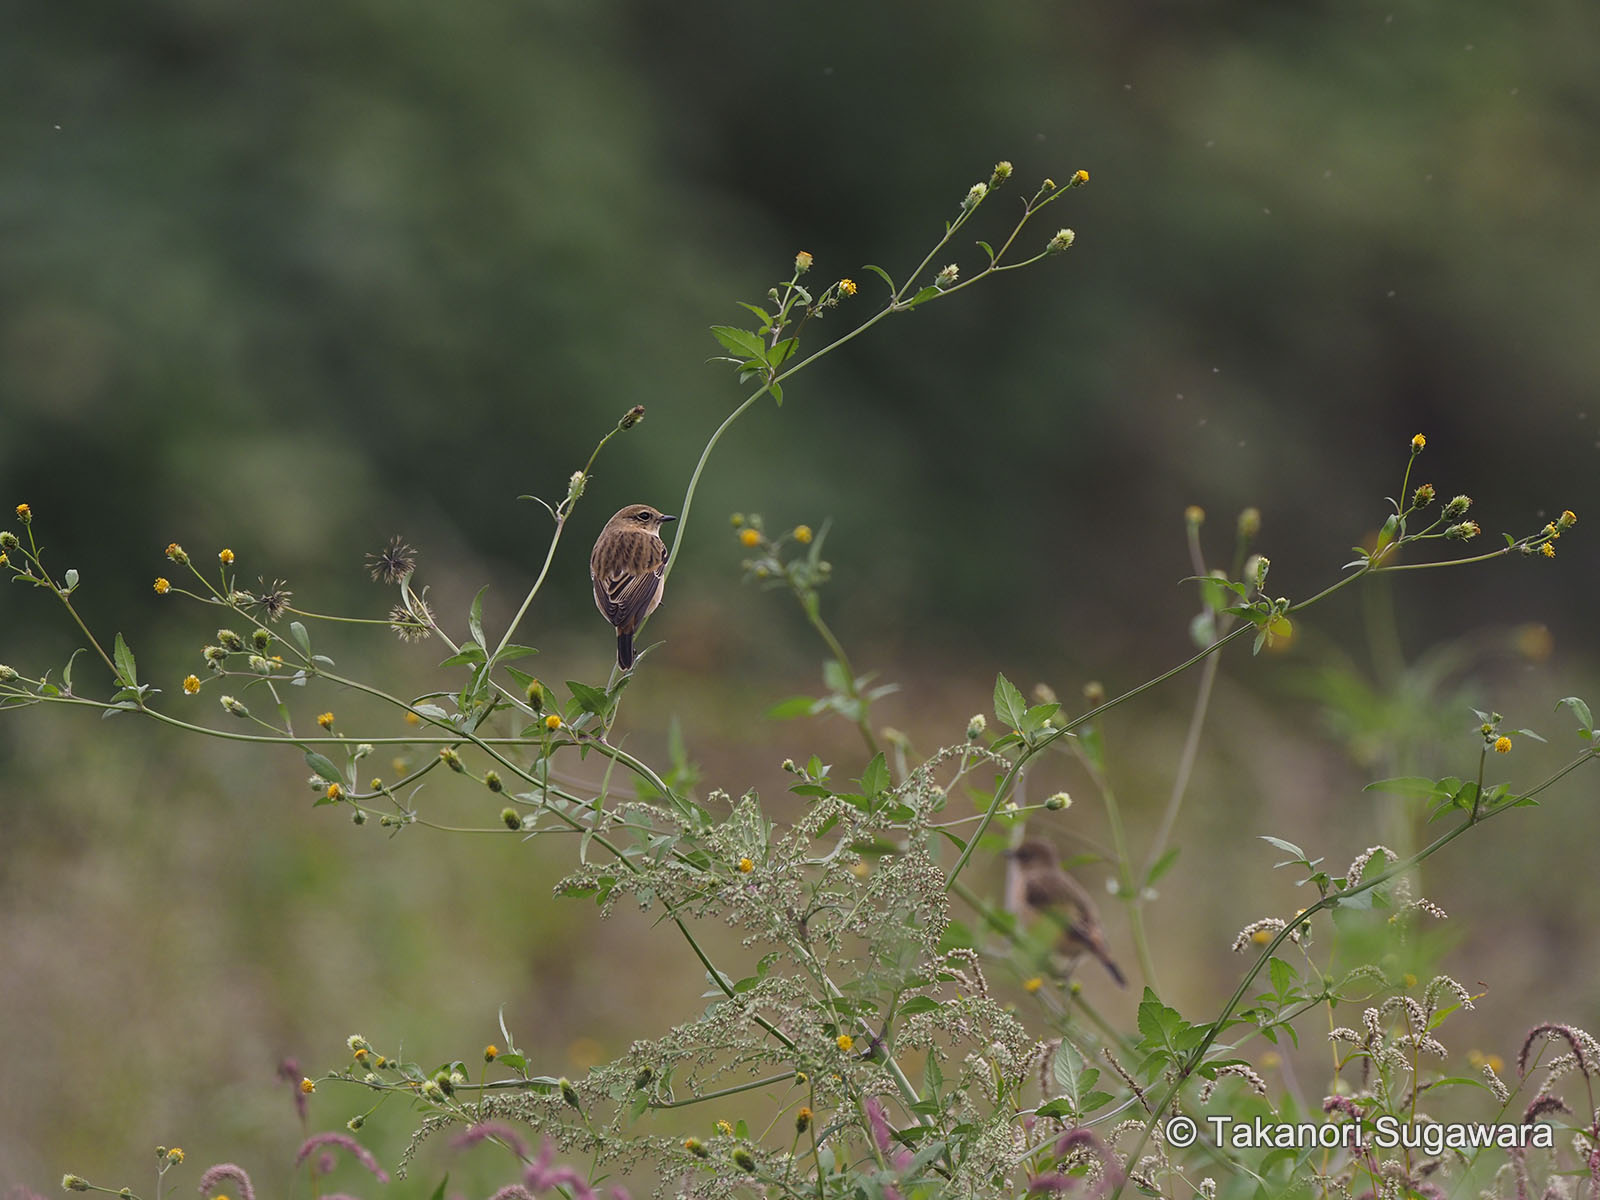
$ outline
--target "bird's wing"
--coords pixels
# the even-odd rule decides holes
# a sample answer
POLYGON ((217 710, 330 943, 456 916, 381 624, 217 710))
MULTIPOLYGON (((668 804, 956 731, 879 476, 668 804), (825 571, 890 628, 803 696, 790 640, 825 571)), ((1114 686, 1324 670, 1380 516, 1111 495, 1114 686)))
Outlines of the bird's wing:
POLYGON ((1029 881, 1026 891, 1027 903, 1056 924, 1065 932, 1073 934, 1086 942, 1093 941, 1098 935, 1096 914, 1093 903, 1085 889, 1075 880, 1062 872, 1029 881))
POLYGON ((638 535, 630 537, 615 561, 602 570, 591 571, 597 605, 606 618, 618 631, 631 633, 651 610, 661 587, 665 560, 665 549, 660 539, 649 535, 638 535))

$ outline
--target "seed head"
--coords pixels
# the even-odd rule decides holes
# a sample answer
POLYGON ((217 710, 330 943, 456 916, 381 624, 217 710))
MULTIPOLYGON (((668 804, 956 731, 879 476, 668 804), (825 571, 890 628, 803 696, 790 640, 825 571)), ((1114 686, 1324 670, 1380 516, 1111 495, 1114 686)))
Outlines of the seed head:
POLYGON ((621 431, 630 429, 644 418, 645 410, 644 405, 635 405, 620 419, 618 427, 621 431))
POLYGON ((412 574, 416 566, 416 551, 399 536, 395 536, 382 550, 365 555, 372 580, 388 584, 398 584, 412 574))
POLYGON ((1451 499, 1445 507, 1443 514, 1445 518, 1452 519, 1462 516, 1467 512, 1472 503, 1472 497, 1462 494, 1451 499))
POLYGON ((973 208, 983 200, 988 192, 988 185, 980 182, 973 185, 964 199, 961 206, 963 211, 973 208))
POLYGON ((1062 252, 1069 248, 1075 241, 1075 232, 1069 228, 1061 228, 1048 242, 1046 248, 1047 252, 1053 254, 1062 252))
POLYGON ((966 734, 969 741, 975 741, 984 733, 987 723, 984 714, 979 713, 974 715, 969 719, 966 734))
POLYGON ((1433 485, 1425 483, 1417 488, 1413 495, 1413 506, 1419 508, 1427 507, 1435 499, 1435 490, 1433 485))
POLYGON ((577 1091, 569 1079, 562 1077, 558 1081, 558 1085, 563 1101, 571 1107, 575 1109, 581 1110, 581 1101, 577 1091))

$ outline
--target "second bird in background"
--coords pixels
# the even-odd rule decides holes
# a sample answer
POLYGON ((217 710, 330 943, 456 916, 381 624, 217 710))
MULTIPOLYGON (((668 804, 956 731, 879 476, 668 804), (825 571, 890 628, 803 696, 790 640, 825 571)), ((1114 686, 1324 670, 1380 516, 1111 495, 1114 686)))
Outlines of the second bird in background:
POLYGON ((591 576, 597 608, 617 632, 617 663, 622 670, 630 670, 634 664, 633 636, 642 622, 659 605, 664 589, 664 575, 667 553, 659 532, 663 524, 677 519, 644 504, 632 504, 618 511, 607 523, 595 543, 590 560, 591 576))
POLYGON ((1012 906, 1026 917, 1047 919, 1062 930, 1056 949, 1059 954, 1077 960, 1086 952, 1098 959, 1119 986, 1126 986, 1125 976, 1110 955, 1095 907, 1086 889, 1061 869, 1056 852, 1047 842, 1029 839, 1007 853, 1014 863, 1018 886, 1013 896, 1019 902, 1012 906))

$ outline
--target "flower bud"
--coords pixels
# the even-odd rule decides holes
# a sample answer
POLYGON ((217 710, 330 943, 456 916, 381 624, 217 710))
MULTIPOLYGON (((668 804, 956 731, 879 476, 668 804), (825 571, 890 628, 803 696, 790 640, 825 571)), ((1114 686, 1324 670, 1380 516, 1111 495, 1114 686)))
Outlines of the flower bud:
POLYGON ((991 184, 1006 181, 1013 172, 1013 164, 1007 160, 1002 160, 994 165, 991 184))
POLYGON ((168 545, 165 550, 165 555, 172 561, 181 564, 187 564, 189 561, 189 557, 182 547, 178 543, 174 542, 168 545))
POLYGON ((1072 799, 1067 792, 1059 792, 1050 796, 1045 803, 1047 810, 1056 811, 1066 810, 1072 803, 1072 799))
POLYGON ((975 741, 984 733, 987 724, 985 716, 981 713, 972 715, 967 726, 966 735, 969 741, 975 741))
POLYGON ((19 548, 19 542, 15 534, 8 530, 0 531, 0 548, 9 551, 13 551, 19 548))
POLYGON ((1254 506, 1246 508, 1240 512, 1237 524, 1237 533, 1240 538, 1248 540, 1257 536, 1261 527, 1261 511, 1254 506))
POLYGON ((521 816, 516 809, 508 806, 501 811, 501 819, 508 829, 515 831, 520 831, 522 827, 521 816))
POLYGON ((450 769, 457 773, 461 773, 465 770, 459 755, 453 748, 445 747, 439 751, 439 759, 450 769))
POLYGON ((1444 517, 1448 519, 1454 519, 1466 513, 1472 504, 1471 497, 1464 495, 1458 495, 1448 502, 1443 513, 1444 517))
POLYGON ((709 1158, 710 1151, 698 1138, 690 1137, 683 1141, 683 1148, 696 1157, 703 1159, 709 1158))
POLYGON ((811 1123, 813 1115, 812 1111, 808 1106, 803 1106, 797 1111, 795 1125, 797 1133, 805 1133, 811 1123))
POLYGON ((532 679, 526 687, 526 699, 531 709, 536 713, 542 711, 545 697, 545 691, 539 679, 532 679))
POLYGON ((1046 248, 1047 253, 1054 254, 1062 252, 1069 248, 1075 241, 1075 232, 1069 228, 1061 228, 1048 242, 1046 248))
POLYGON ((258 651, 265 652, 272 644, 272 634, 264 628, 256 628, 252 634, 252 641, 254 646, 258 651))
POLYGON ((491 769, 485 773, 484 780, 485 786, 494 793, 502 792, 504 786, 502 781, 497 772, 491 769))
POLYGON ((963 211, 973 208, 984 199, 988 191, 988 186, 984 183, 975 183, 969 190, 961 205, 963 211))
POLYGON ((558 1085, 563 1101, 571 1107, 581 1111, 581 1101, 577 1091, 569 1079, 562 1077, 558 1080, 558 1085))
POLYGON ((638 1091, 645 1089, 654 1080, 654 1074, 653 1069, 647 1066, 640 1069, 636 1075, 633 1082, 633 1090, 638 1091))
POLYGON ((740 1170, 746 1173, 754 1173, 757 1165, 753 1156, 747 1149, 742 1147, 735 1150, 732 1155, 732 1161, 740 1170))
POLYGON ((0 682, 13 682, 18 678, 18 674, 14 669, 7 665, 0 664, 0 682))
POLYGON ((803 273, 809 270, 813 264, 813 257, 808 251, 801 251, 796 254, 794 262, 794 268, 797 273, 803 273))
POLYGON ((242 718, 248 717, 249 711, 247 707, 233 697, 224 695, 220 698, 220 702, 225 711, 237 717, 242 718))
POLYGON ((1422 508, 1431 504, 1435 497, 1435 490, 1432 484, 1421 484, 1415 491, 1412 499, 1413 507, 1422 508))
POLYGON ((64 1190, 87 1191, 91 1186, 86 1179, 70 1174, 65 1174, 62 1179, 62 1186, 64 1190))
POLYGON ((947 265, 938 272, 934 280, 934 286, 942 290, 946 290, 955 285, 959 278, 959 264, 952 263, 947 265))
POLYGON ((219 629, 216 634, 216 641, 227 650, 235 652, 243 651, 245 647, 243 639, 234 631, 227 629, 219 629))
POLYGON ((641 421, 646 413, 643 405, 634 405, 620 420, 618 428, 622 430, 628 430, 641 421))

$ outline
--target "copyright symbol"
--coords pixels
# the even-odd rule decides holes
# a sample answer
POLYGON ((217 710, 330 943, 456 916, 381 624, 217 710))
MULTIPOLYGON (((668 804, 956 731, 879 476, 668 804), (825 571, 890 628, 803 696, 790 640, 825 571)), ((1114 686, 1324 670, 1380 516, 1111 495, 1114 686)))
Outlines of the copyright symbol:
POLYGON ((1197 1134, 1196 1122, 1190 1117, 1183 1115, 1176 1115, 1168 1120, 1165 1127, 1165 1133, 1168 1143, 1177 1148, 1185 1148, 1194 1144, 1197 1134))

